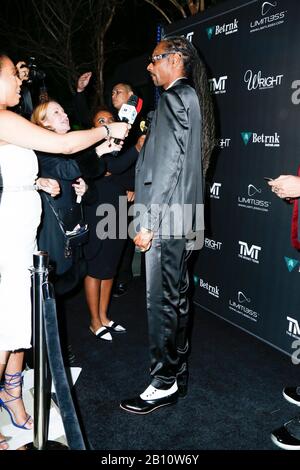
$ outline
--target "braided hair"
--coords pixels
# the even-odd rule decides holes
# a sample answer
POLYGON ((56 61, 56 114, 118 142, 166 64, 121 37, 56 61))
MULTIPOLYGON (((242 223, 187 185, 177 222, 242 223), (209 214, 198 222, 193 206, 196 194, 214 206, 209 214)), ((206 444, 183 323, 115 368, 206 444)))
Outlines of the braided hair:
POLYGON ((215 123, 212 99, 211 97, 205 65, 199 56, 197 51, 193 44, 184 37, 176 36, 172 36, 162 39, 166 46, 166 52, 180 52, 182 59, 186 77, 191 81, 198 97, 202 116, 202 155, 203 171, 205 175, 209 166, 211 155, 216 143, 215 132, 215 123))

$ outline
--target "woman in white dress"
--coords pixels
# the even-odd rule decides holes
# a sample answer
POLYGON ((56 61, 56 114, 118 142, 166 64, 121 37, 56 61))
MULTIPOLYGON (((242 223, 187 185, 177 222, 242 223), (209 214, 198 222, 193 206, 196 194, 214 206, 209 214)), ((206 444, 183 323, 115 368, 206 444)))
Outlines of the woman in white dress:
MULTIPOLYGON (((104 127, 72 132, 62 135, 57 134, 37 126, 7 109, 19 103, 21 82, 13 62, 4 54, 0 54, 0 380, 4 372, 3 387, 0 391, 0 408, 4 408, 9 414, 13 425, 23 429, 32 429, 32 419, 26 412, 22 398, 22 377, 23 349, 30 348, 31 328, 30 269, 32 262, 32 255, 36 248, 36 231, 39 224, 41 208, 40 199, 34 185, 36 181, 38 168, 35 154, 31 149, 52 153, 72 154, 93 145, 102 139, 113 138, 123 139, 128 131, 127 124, 117 123, 104 127)), ((56 182, 44 181, 45 189, 53 195, 57 194, 56 182)), ((0 450, 6 450, 9 446, 0 432, 0 450)))

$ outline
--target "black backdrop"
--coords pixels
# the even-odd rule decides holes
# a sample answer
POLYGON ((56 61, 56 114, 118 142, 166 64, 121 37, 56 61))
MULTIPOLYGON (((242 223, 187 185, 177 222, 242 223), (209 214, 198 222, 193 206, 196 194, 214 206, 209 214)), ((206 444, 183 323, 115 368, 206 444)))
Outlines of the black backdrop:
POLYGON ((229 1, 204 13, 172 25, 164 33, 184 35, 190 39, 201 52, 209 70, 211 90, 218 110, 219 128, 219 149, 212 177, 208 185, 205 247, 198 256, 195 272, 195 302, 232 323, 289 354, 293 353, 292 342, 300 336, 300 274, 299 253, 292 248, 290 241, 290 225, 292 205, 276 197, 265 183, 264 176, 273 177, 283 174, 295 174, 300 163, 299 101, 300 95, 300 62, 299 58, 300 30, 298 23, 300 16, 300 1, 296 0, 254 1, 229 1))

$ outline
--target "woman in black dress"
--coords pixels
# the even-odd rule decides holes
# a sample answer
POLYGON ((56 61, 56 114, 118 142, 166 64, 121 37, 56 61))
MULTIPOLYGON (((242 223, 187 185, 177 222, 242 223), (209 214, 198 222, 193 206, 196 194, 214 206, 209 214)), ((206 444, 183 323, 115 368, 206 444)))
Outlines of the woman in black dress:
MULTIPOLYGON (((125 227, 126 231, 123 237, 119 237, 119 224, 120 208, 127 211, 126 197, 126 188, 122 181, 120 176, 135 163, 142 145, 142 138, 137 144, 125 152, 115 156, 108 154, 101 157, 107 168, 106 174, 94 181, 97 193, 97 201, 92 205, 86 207, 86 215, 90 230, 90 236, 89 241, 85 247, 85 254, 88 265, 88 274, 85 280, 85 291, 91 317, 91 324, 90 329, 98 338, 112 341, 112 336, 108 339, 107 333, 122 333, 126 331, 124 327, 108 319, 107 315, 113 283, 125 244, 127 237, 127 215, 125 215, 125 227), (109 238, 105 232, 100 230, 107 217, 106 208, 114 214, 115 228, 109 238)), ((112 114, 107 110, 101 109, 96 113, 93 126, 98 127, 102 125, 109 124, 114 121, 112 114)))

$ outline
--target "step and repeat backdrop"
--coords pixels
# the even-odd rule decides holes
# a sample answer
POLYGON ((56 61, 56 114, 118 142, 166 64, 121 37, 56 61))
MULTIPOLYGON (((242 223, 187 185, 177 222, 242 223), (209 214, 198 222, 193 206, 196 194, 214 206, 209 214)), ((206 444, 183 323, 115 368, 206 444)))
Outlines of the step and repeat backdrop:
POLYGON ((214 163, 214 169, 207 185, 205 246, 199 254, 194 270, 195 292, 195 302, 199 305, 288 354, 292 354, 296 362, 300 357, 300 254, 291 246, 290 233, 292 205, 275 197, 263 177, 275 177, 281 174, 296 174, 300 159, 300 29, 298 25, 300 17, 300 2, 296 0, 255 1, 229 1, 204 13, 169 26, 164 33, 186 36, 200 51, 209 69, 210 86, 217 110, 218 128, 218 150, 214 163))

